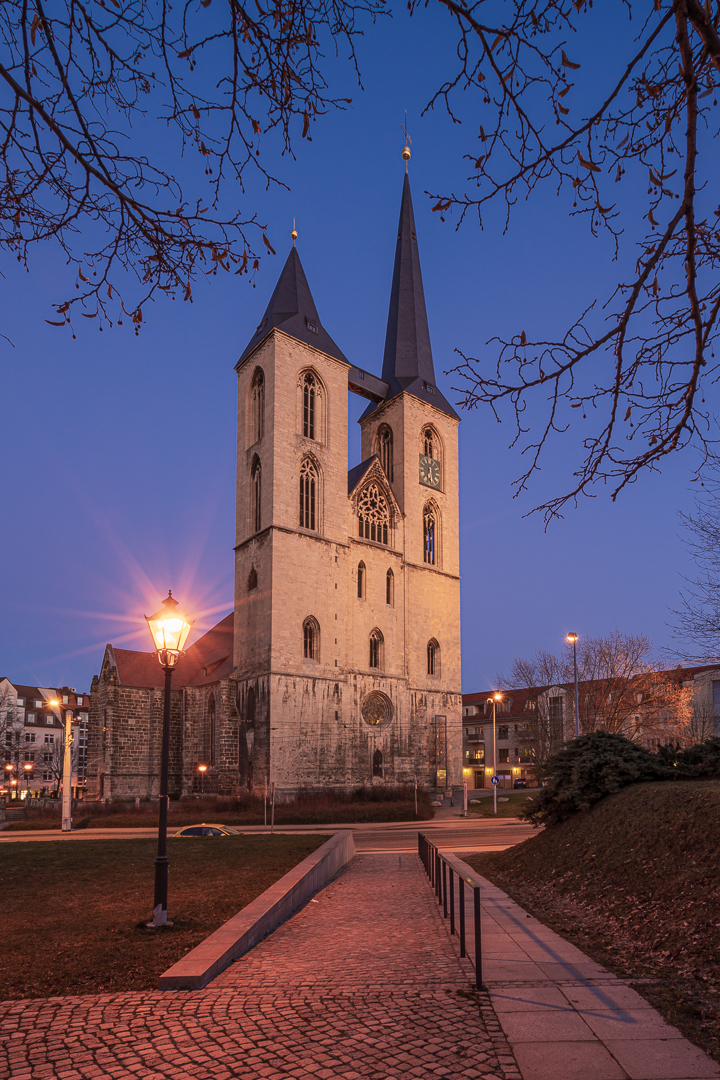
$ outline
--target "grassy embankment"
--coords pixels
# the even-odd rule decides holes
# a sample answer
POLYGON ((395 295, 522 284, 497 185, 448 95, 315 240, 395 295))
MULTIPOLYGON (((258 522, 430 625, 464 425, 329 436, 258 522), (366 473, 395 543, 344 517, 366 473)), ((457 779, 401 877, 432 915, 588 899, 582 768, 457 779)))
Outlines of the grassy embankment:
POLYGON ((579 814, 508 850, 466 857, 469 863, 515 898, 525 908, 622 978, 654 980, 636 989, 694 1042, 720 1060, 720 878, 718 874, 718 841, 720 837, 720 781, 636 784, 602 800, 590 812, 579 814))
POLYGON ((156 989, 160 974, 328 839, 327 835, 273 836, 263 835, 169 840, 170 874, 168 911, 174 925, 160 932, 145 928, 152 912, 155 842, 148 839, 0 844, 0 886, 3 898, 3 963, 0 967, 0 999, 156 989))
MULTIPOLYGON (((418 815, 415 815, 414 793, 409 788, 364 788, 347 797, 334 794, 303 794, 290 803, 275 804, 275 825, 331 824, 429 820, 435 815, 426 792, 418 792, 418 815)), ((168 822, 170 826, 180 827, 204 821, 237 826, 264 824, 263 800, 207 797, 178 807, 171 804, 168 822)), ((111 804, 106 807, 98 806, 74 812, 73 826, 93 829, 154 827, 157 823, 157 803, 144 802, 137 808, 127 804, 111 804)), ((13 831, 59 829, 61 822, 60 805, 52 811, 30 809, 26 820, 6 824, 6 829, 13 831)), ((266 820, 270 823, 270 808, 268 804, 266 820)))

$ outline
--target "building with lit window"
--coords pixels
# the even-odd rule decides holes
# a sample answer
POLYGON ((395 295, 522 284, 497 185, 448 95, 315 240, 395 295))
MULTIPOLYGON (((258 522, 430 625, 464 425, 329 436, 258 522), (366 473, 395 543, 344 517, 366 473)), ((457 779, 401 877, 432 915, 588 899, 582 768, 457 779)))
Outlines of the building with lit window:
POLYGON ((72 784, 74 794, 83 793, 86 778, 88 723, 90 697, 68 687, 53 688, 24 685, 0 678, 0 741, 3 753, 3 774, 0 794, 8 795, 18 791, 23 798, 26 792, 33 794, 58 790, 61 783, 65 732, 65 715, 69 709, 78 723, 73 723, 72 784))

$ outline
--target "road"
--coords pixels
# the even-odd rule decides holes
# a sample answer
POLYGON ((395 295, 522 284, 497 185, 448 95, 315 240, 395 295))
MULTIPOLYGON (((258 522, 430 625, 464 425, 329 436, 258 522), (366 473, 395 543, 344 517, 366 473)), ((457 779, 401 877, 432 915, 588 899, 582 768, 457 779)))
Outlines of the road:
MULTIPOLYGON (((286 826, 274 830, 279 833, 333 833, 343 828, 353 828, 357 853, 406 852, 417 852, 417 835, 419 831, 427 832, 439 847, 456 852, 499 850, 512 846, 532 836, 536 830, 512 819, 484 820, 456 818, 443 815, 432 821, 417 823, 383 823, 286 826)), ((0 843, 35 842, 47 841, 66 842, 93 840, 153 838, 158 834, 155 828, 133 829, 85 829, 63 834, 60 830, 44 831, 0 831, 0 843)), ((270 831, 262 826, 251 826, 242 830, 246 833, 264 833, 270 831)), ((172 835, 178 830, 171 828, 168 835, 172 835)))

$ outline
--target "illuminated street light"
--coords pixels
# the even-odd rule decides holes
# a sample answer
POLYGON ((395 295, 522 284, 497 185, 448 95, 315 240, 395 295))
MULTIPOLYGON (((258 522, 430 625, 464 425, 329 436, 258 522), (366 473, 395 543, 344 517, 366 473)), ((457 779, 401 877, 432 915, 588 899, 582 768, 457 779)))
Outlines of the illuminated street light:
POLYGON ((574 691, 575 713, 575 735, 577 739, 580 733, 579 728, 579 709, 578 686, 577 654, 576 649, 578 638, 578 634, 574 632, 566 634, 566 641, 572 644, 573 648, 574 672, 574 691))
POLYGON ((183 653, 184 646, 193 622, 176 611, 178 604, 169 590, 168 596, 163 602, 161 609, 146 619, 153 641, 158 660, 165 674, 163 724, 161 763, 159 823, 158 830, 158 851, 155 863, 155 882, 153 920, 148 926, 159 927, 167 924, 167 898, 168 876, 167 837, 169 750, 171 694, 171 682, 173 670, 183 653))
POLYGON ((201 784, 201 800, 204 796, 204 790, 203 785, 204 779, 204 775, 207 770, 207 765, 199 765, 198 770, 200 774, 201 784))
MULTIPOLYGON (((502 700, 502 694, 496 691, 487 701, 492 704, 493 740, 493 781, 497 781, 497 757, 496 734, 496 703, 502 700)), ((493 782, 493 796, 494 816, 497 816, 497 792, 498 782, 493 782)))
POLYGON ((33 769, 33 765, 30 763, 25 763, 23 767, 25 772, 26 780, 26 797, 29 790, 29 777, 30 773, 33 769))

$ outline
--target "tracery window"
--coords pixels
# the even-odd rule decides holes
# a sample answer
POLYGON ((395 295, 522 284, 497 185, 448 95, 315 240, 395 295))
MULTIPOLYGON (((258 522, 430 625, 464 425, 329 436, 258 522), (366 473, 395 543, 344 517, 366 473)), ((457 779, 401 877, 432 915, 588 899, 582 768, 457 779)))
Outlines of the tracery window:
POLYGON ((435 452, 437 448, 435 434, 431 427, 424 430, 424 452, 425 456, 435 459, 436 455, 435 452))
POLYGON ((304 620, 303 627, 303 654, 305 659, 319 661, 319 650, 320 640, 319 625, 313 617, 309 616, 304 620))
POLYGON ((388 545, 388 528, 390 516, 387 502, 377 485, 373 483, 367 486, 360 496, 358 504, 359 537, 388 545))
POLYGON ((437 518, 435 510, 432 505, 427 505, 424 510, 423 517, 424 545, 424 563, 431 565, 436 565, 437 561, 437 518))
POLYGON ((378 669, 383 667, 383 649, 384 641, 383 636, 380 630, 376 628, 371 632, 369 640, 369 667, 378 669))
POLYGON ((259 458, 256 456, 253 462, 251 472, 251 531, 256 532, 260 531, 261 525, 261 466, 259 458))
POLYGON ((317 395, 317 385, 315 377, 311 372, 307 372, 304 377, 303 382, 303 435, 311 439, 315 440, 316 401, 317 395))
POLYGON ((378 444, 378 454, 382 467, 389 481, 393 481, 393 436, 392 431, 389 426, 384 425, 379 429, 377 438, 378 444))
POLYGON ((394 577, 392 569, 388 569, 386 576, 386 603, 392 607, 394 604, 394 577))
POLYGON ((365 599, 366 591, 366 568, 364 562, 362 561, 358 564, 357 581, 357 594, 359 599, 365 599))
POLYGON ((300 476, 299 503, 299 521, 300 527, 315 531, 317 518, 317 500, 318 482, 317 471, 311 460, 306 459, 301 463, 300 476))
POLYGON ((263 437, 264 431, 265 382, 264 379, 264 374, 261 368, 257 368, 254 374, 252 382, 252 397, 253 427, 254 441, 258 441, 263 437))
POLYGON ((440 672, 440 651, 438 642, 432 638, 427 645, 427 674, 431 676, 439 676, 440 672))

